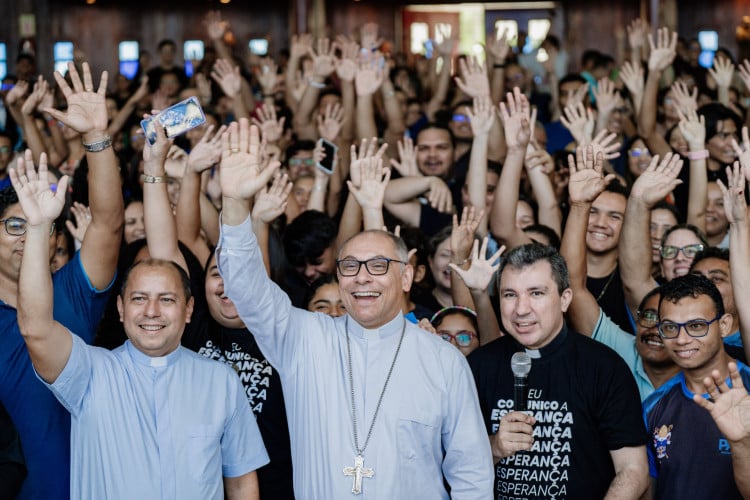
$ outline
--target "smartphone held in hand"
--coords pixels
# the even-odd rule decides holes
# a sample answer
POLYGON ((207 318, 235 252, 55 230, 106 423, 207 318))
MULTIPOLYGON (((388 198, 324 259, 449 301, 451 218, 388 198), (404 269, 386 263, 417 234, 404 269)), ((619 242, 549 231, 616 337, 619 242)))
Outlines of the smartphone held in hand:
POLYGON ((172 138, 182 134, 193 128, 197 127, 205 123, 206 119, 197 97, 191 97, 173 105, 156 115, 141 121, 141 125, 150 144, 154 144, 156 140, 156 131, 155 127, 157 122, 165 128, 167 137, 172 138))
POLYGON ((335 168, 335 158, 338 148, 334 143, 322 138, 318 142, 318 147, 322 149, 325 157, 316 163, 316 167, 329 175, 333 175, 335 168))

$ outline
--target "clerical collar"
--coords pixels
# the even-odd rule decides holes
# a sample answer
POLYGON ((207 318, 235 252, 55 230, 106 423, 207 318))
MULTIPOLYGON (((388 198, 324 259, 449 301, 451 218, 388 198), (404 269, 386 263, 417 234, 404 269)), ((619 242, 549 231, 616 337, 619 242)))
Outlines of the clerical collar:
POLYGON ((349 333, 353 336, 366 339, 371 339, 375 337, 385 338, 397 335, 400 335, 405 320, 402 314, 399 312, 392 320, 376 329, 367 329, 362 326, 352 318, 348 323, 349 333))
POLYGON ((140 365, 155 367, 155 368, 168 366, 173 364, 178 360, 181 355, 181 348, 179 347, 170 353, 164 356, 156 357, 149 356, 137 349, 130 340, 127 340, 125 344, 128 352, 133 360, 140 365))
POLYGON ((564 344, 568 333, 566 325, 564 323, 561 330, 549 344, 539 349, 532 349, 524 348, 519 342, 518 344, 521 349, 525 350, 528 355, 533 359, 536 359, 550 356, 559 351, 564 344))

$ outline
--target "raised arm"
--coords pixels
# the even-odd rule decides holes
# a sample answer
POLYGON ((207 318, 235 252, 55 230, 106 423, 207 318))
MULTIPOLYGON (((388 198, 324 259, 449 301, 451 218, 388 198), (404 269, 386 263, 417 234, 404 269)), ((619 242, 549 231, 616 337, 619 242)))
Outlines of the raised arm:
POLYGON ((42 76, 38 76, 38 80, 34 85, 31 94, 27 97, 22 106, 21 111, 23 115, 23 122, 24 138, 33 155, 34 160, 38 163, 41 153, 47 153, 41 133, 36 124, 36 117, 35 112, 45 95, 48 87, 47 83, 42 76))
POLYGON ((680 117, 679 128, 689 145, 689 151, 688 155, 689 161, 689 190, 687 222, 696 226, 705 233, 706 229, 706 210, 707 206, 708 180, 706 158, 703 154, 705 150, 705 117, 697 115, 696 111, 692 110, 685 115, 678 111, 680 117))
POLYGON ((171 209, 167 186, 167 176, 165 170, 165 164, 171 143, 167 138, 165 128, 156 126, 156 142, 152 145, 147 142, 143 150, 144 166, 143 204, 144 208, 144 223, 149 253, 152 258, 161 259, 175 262, 188 273, 187 264, 178 246, 177 231, 177 225, 171 209))
POLYGON ((538 205, 538 222, 553 229, 556 234, 560 235, 562 231, 562 215, 559 204, 555 195, 554 187, 550 178, 550 174, 554 171, 554 160, 545 150, 534 146, 529 146, 525 160, 526 171, 533 193, 538 205))
POLYGON ((136 108, 137 104, 149 94, 148 77, 144 76, 141 80, 139 87, 133 95, 128 99, 109 124, 107 128, 107 133, 112 137, 120 131, 131 116, 136 108))
POLYGON ((342 105, 344 113, 341 135, 342 140, 341 149, 348 147, 354 138, 355 130, 355 87, 354 80, 356 75, 357 65, 357 59, 359 52, 359 45, 355 42, 347 38, 341 37, 337 42, 341 50, 341 58, 336 60, 336 71, 341 83, 342 105))
POLYGON ((360 139, 375 137, 378 135, 375 121, 375 114, 373 100, 373 94, 380 88, 385 78, 382 57, 377 53, 361 57, 359 63, 355 79, 355 87, 357 96, 355 118, 356 116, 356 137, 360 139))
POLYGON ((236 119, 245 118, 249 118, 249 112, 242 97, 242 87, 243 79, 241 75, 239 66, 235 66, 228 59, 218 59, 214 65, 211 74, 212 79, 218 84, 226 96, 232 100, 232 106, 236 119))
POLYGON ((570 154, 568 161, 570 178, 568 185, 570 208, 562 241, 560 252, 567 262, 573 298, 567 312, 567 316, 573 329, 587 336, 592 336, 602 309, 586 286, 587 271, 586 252, 586 235, 591 207, 593 202, 605 189, 608 183, 615 179, 613 174, 603 176, 603 154, 594 155, 594 147, 584 147, 578 146, 575 159, 570 154))
POLYGON ((68 71, 73 87, 69 86, 64 78, 59 72, 55 72, 55 79, 68 104, 67 110, 63 112, 50 108, 42 110, 81 134, 89 169, 89 205, 92 217, 80 251, 81 262, 92 286, 100 290, 106 288, 112 281, 115 274, 124 221, 120 174, 118 161, 111 146, 111 138, 106 134, 107 118, 105 99, 107 84, 107 72, 103 71, 98 89, 95 93, 92 78, 88 63, 84 62, 82 66, 83 82, 79 76, 75 66, 72 62, 68 64, 68 71))
POLYGON ((267 275, 271 277, 271 268, 269 246, 269 225, 285 211, 289 197, 292 188, 292 184, 289 180, 287 174, 276 175, 270 187, 265 187, 256 195, 252 210, 252 227, 258 241, 258 245, 262 253, 264 266, 266 270, 267 275))
POLYGON ((641 111, 638 116, 638 127, 639 133, 646 141, 647 145, 654 155, 663 155, 672 150, 657 130, 656 124, 657 106, 657 99, 660 82, 663 72, 670 67, 676 55, 677 33, 673 32, 670 38, 668 28, 659 28, 657 41, 655 45, 652 35, 648 35, 649 44, 651 49, 648 62, 649 72, 646 81, 642 100, 641 111))
POLYGON ((312 47, 313 40, 312 35, 304 33, 297 35, 293 35, 290 44, 290 57, 287 63, 285 78, 285 93, 287 105, 296 113, 298 109, 301 97, 307 86, 307 82, 300 78, 300 64, 303 58, 312 47), (295 93, 295 89, 302 87, 299 94, 295 93))
POLYGON ((512 93, 507 93, 507 103, 500 103, 501 116, 504 125, 506 142, 508 150, 493 202, 492 213, 490 217, 492 234, 503 244, 511 248, 532 242, 522 230, 516 227, 515 216, 519 193, 519 189, 526 151, 531 136, 530 125, 530 111, 528 101, 517 86, 512 93))
POLYGON ((507 29, 504 29, 500 32, 495 32, 490 40, 488 40, 485 47, 485 51, 487 58, 487 65, 490 76, 490 93, 492 102, 499 102, 502 98, 505 92, 504 79, 504 72, 507 58, 510 48, 507 39, 507 29))
POLYGON ((480 345, 484 345, 502 336, 502 332, 498 323, 487 289, 499 265, 499 258, 506 247, 502 247, 488 259, 486 255, 488 242, 488 237, 484 236, 480 249, 478 240, 473 240, 472 253, 468 260, 470 264, 467 268, 454 262, 449 263, 452 270, 452 289, 458 286, 467 287, 470 293, 471 301, 457 300, 461 298, 453 294, 455 304, 476 309, 477 319, 480 333, 479 337, 480 345), (456 275, 461 279, 455 279, 456 275))
POLYGON ((301 139, 315 140, 316 136, 315 127, 312 117, 318 101, 320 90, 325 87, 325 81, 335 69, 335 60, 334 55, 335 45, 327 38, 319 38, 317 42, 317 52, 310 47, 308 53, 312 59, 312 74, 300 101, 299 106, 294 115, 294 127, 295 131, 301 139))
POLYGON ((677 178, 682 165, 679 155, 668 153, 659 164, 659 158, 656 154, 647 168, 638 178, 634 184, 627 202, 626 211, 618 247, 618 256, 625 295, 627 304, 634 316, 641 299, 657 285, 651 274, 651 249, 649 243, 650 211, 654 205, 672 191, 681 181, 677 178))
POLYGON ((215 135, 213 125, 207 128, 202 138, 193 148, 188 156, 186 169, 183 175, 181 188, 176 210, 177 239, 183 242, 204 265, 207 261, 210 252, 207 245, 200 235, 201 223, 201 199, 203 195, 201 190, 202 174, 219 161, 221 154, 221 136, 225 129, 223 125, 215 135))
POLYGON ((725 106, 730 106, 729 94, 729 90, 732 84, 735 68, 733 63, 728 58, 722 57, 716 57, 714 60, 714 66, 708 70, 711 77, 715 80, 717 87, 718 101, 725 106))
MULTIPOLYGON (((737 161, 732 168, 727 167, 727 187, 720 180, 717 182, 722 192, 726 216, 730 224, 730 267, 732 290, 734 295, 735 305, 739 317, 740 333, 744 350, 746 354, 750 351, 750 268, 747 264, 750 260, 750 219, 745 198, 746 176, 749 172, 748 165, 743 164, 741 168, 737 161)), ((747 128, 743 128, 743 134, 747 141, 747 128)))
MULTIPOLYGON (((469 112, 469 116, 473 134, 472 146, 470 154, 469 166, 466 178, 466 185, 471 206, 484 213, 484 208, 486 204, 487 184, 486 176, 487 172, 487 156, 490 130, 495 119, 495 113, 489 96, 479 96, 474 99, 473 109, 469 112)), ((488 229, 487 217, 482 217, 476 230, 481 236, 486 236, 488 229)))
POLYGON ((68 177, 64 176, 59 182, 57 191, 53 194, 48 183, 46 154, 42 154, 39 161, 39 173, 35 171, 31 151, 27 149, 24 158, 18 160, 16 169, 10 169, 10 177, 17 194, 26 219, 26 235, 19 279, 17 311, 18 323, 35 370, 47 383, 53 383, 64 369, 72 349, 72 338, 70 332, 53 318, 53 287, 49 269, 50 255, 50 239, 54 232, 54 221, 64 208, 68 177))

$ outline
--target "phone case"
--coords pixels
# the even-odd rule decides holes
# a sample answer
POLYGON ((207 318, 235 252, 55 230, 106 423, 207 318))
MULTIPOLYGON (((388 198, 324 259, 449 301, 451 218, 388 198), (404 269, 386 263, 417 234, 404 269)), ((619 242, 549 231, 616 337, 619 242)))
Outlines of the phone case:
POLYGON ((156 138, 155 119, 165 127, 168 138, 173 138, 205 123, 206 119, 197 97, 191 97, 162 111, 157 115, 141 121, 141 125, 150 144, 154 144, 156 138))

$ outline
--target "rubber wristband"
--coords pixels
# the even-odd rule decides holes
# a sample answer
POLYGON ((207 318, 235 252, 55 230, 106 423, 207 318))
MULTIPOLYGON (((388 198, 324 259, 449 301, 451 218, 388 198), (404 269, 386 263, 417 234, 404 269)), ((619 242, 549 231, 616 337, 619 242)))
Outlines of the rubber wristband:
POLYGON ((696 151, 691 151, 687 153, 687 158, 690 160, 701 160, 709 158, 709 153, 707 149, 696 151))
POLYGON ((321 89, 327 88, 326 87, 325 83, 315 81, 311 79, 309 81, 309 85, 314 88, 321 89))
POLYGON ((503 62, 505 63, 497 63, 493 64, 493 68, 498 69, 502 69, 506 68, 507 64, 507 63, 503 62))

